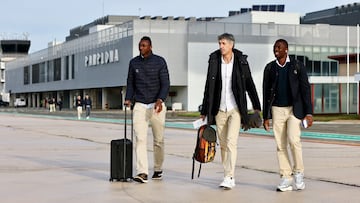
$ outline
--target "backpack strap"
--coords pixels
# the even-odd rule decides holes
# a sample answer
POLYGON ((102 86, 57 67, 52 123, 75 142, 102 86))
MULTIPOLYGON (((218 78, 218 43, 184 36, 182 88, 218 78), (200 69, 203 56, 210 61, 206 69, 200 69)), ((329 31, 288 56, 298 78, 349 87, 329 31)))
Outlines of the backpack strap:
MULTIPOLYGON (((194 179, 194 175, 195 161, 194 157, 193 157, 192 172, 191 180, 192 179, 194 179)), ((198 177, 199 179, 200 175, 201 169, 202 164, 200 163, 198 174, 197 178, 198 177)))
POLYGON ((193 159, 192 157, 193 161, 192 166, 192 174, 191 179, 195 178, 194 177, 194 170, 195 160, 193 155, 193 159))
POLYGON ((198 174, 198 179, 200 176, 200 175, 202 163, 200 163, 198 174))

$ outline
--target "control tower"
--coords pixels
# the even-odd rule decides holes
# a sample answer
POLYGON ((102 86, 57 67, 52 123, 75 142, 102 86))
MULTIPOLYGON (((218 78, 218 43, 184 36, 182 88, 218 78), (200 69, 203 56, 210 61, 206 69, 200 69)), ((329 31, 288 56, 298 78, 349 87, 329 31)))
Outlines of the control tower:
POLYGON ((0 41, 0 98, 1 100, 9 102, 9 93, 5 93, 5 87, 6 83, 5 78, 6 63, 20 57, 26 56, 28 53, 31 44, 29 40, 25 39, 3 39, 1 40, 0 41))

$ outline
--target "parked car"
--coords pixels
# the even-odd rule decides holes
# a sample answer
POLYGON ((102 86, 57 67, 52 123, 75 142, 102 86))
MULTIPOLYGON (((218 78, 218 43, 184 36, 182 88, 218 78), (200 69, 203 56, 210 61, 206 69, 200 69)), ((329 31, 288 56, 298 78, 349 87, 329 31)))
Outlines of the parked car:
POLYGON ((8 102, 1 100, 0 101, 0 106, 6 106, 4 107, 9 106, 9 102, 8 102))
POLYGON ((16 98, 14 102, 14 106, 17 107, 25 107, 26 106, 26 102, 25 99, 21 98, 16 98))

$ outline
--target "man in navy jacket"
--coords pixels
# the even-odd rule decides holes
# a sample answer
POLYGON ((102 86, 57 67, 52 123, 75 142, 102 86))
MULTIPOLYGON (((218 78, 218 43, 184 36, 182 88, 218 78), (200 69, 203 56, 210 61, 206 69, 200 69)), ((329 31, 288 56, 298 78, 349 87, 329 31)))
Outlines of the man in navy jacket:
POLYGON ((134 103, 133 118, 134 131, 136 139, 136 144, 135 148, 136 156, 136 166, 137 174, 134 178, 135 181, 142 183, 146 183, 148 180, 148 169, 147 146, 147 134, 149 122, 151 125, 154 139, 153 143, 154 153, 154 173, 152 178, 157 180, 162 179, 162 166, 164 159, 164 135, 166 108, 164 102, 168 94, 170 83, 168 70, 166 62, 163 57, 156 55, 152 53, 152 45, 150 37, 144 36, 139 43, 139 47, 140 55, 135 57, 130 61, 127 82, 127 87, 125 101, 125 105, 129 106, 134 103))

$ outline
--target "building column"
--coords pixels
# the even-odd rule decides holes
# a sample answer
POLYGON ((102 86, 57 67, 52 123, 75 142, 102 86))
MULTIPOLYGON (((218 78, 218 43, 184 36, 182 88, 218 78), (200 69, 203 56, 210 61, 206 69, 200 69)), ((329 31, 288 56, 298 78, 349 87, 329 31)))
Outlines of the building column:
POLYGON ((102 109, 104 110, 108 110, 109 106, 109 104, 107 98, 107 90, 106 88, 102 88, 102 109))
POLYGON ((36 93, 36 98, 35 98, 37 102, 35 103, 37 103, 37 107, 40 108, 41 106, 40 107, 41 101, 40 94, 38 93, 36 93))
POLYGON ((27 107, 33 107, 32 97, 32 93, 26 93, 24 98, 26 102, 27 107))
POLYGON ((73 109, 74 107, 74 91, 70 91, 69 94, 69 109, 73 109))
POLYGON ((360 72, 356 72, 358 73, 355 73, 354 77, 355 81, 356 81, 358 82, 357 87, 358 91, 357 96, 358 109, 357 112, 360 118, 360 72))
POLYGON ((31 107, 37 107, 36 97, 36 93, 30 93, 31 97, 30 95, 31 99, 31 107))
MULTIPOLYGON (((126 86, 123 86, 121 91, 121 95, 123 103, 125 102, 126 90, 126 86)), ((123 110, 124 110, 124 106, 122 103, 121 108, 123 110)))

